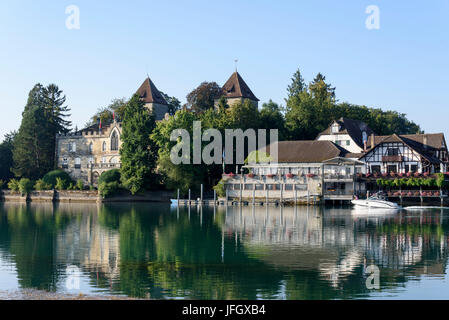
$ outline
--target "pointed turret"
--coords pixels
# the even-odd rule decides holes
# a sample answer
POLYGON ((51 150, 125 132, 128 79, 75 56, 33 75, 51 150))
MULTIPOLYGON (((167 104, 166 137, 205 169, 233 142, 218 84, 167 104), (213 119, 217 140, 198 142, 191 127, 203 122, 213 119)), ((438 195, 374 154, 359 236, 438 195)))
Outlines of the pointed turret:
POLYGON ((245 98, 250 100, 257 105, 259 100, 253 93, 246 83, 236 70, 231 76, 222 88, 223 95, 227 100, 230 106, 235 103, 242 102, 245 98))
POLYGON ((147 77, 138 90, 137 93, 141 99, 145 102, 145 106, 154 113, 156 121, 160 121, 164 119, 167 112, 168 114, 168 104, 163 96, 149 77, 147 77))

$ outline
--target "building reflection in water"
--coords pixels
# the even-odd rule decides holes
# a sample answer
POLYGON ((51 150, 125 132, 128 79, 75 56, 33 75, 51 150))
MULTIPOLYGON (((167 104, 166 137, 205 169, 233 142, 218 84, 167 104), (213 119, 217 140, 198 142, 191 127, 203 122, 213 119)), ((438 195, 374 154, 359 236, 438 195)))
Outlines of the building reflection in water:
POLYGON ((219 299, 274 299, 278 298, 297 299, 332 299, 360 297, 369 297, 370 293, 365 286, 365 267, 374 264, 380 268, 382 290, 388 290, 402 285, 410 279, 425 275, 443 277, 445 272, 448 255, 449 224, 447 219, 441 211, 404 212, 358 211, 348 208, 301 207, 257 207, 179 208, 160 205, 136 204, 108 205, 84 204, 1 204, 0 209, 0 264, 15 265, 17 279, 21 288, 35 288, 63 292, 67 266, 72 265, 79 267, 89 292, 101 292, 139 297, 168 298, 173 297, 219 299))

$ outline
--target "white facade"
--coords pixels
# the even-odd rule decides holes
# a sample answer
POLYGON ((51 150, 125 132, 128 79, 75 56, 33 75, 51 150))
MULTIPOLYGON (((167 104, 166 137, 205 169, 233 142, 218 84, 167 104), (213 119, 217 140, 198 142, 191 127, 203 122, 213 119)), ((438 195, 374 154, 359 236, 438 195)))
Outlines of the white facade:
POLYGON ((330 141, 342 147, 352 153, 359 153, 363 152, 363 148, 359 147, 350 136, 349 134, 340 134, 336 133, 338 134, 324 135, 319 136, 317 140, 322 141, 330 141))

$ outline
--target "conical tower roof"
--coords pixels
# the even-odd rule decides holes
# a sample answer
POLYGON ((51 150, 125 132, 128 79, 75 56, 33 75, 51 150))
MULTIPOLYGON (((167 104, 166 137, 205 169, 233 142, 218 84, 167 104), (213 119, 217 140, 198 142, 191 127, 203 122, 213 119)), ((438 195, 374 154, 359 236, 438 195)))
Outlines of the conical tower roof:
POLYGON ((253 93, 238 72, 234 72, 222 88, 223 94, 226 98, 240 98, 249 99, 255 101, 260 101, 253 93))
POLYGON ((137 93, 142 100, 146 103, 155 103, 164 105, 168 105, 168 104, 160 92, 156 87, 149 77, 147 77, 138 90, 137 93))

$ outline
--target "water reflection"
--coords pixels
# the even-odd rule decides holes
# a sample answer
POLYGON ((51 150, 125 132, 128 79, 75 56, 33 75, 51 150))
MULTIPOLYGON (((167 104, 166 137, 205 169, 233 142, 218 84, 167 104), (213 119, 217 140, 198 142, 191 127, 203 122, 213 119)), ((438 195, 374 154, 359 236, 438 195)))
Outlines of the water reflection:
MULTIPOLYGON (((403 288, 411 280, 424 276, 445 277, 449 225, 444 213, 439 211, 391 212, 363 212, 345 208, 302 207, 294 208, 239 207, 217 208, 179 208, 162 205, 136 204, 97 205, 93 204, 7 204, 0 204, 0 284, 17 282, 17 287, 42 289, 52 291, 66 291, 67 266, 76 266, 81 272, 81 287, 77 290, 87 293, 123 294, 134 297, 212 299, 337 299, 362 298, 382 294, 400 295, 398 288, 403 288), (374 292, 366 288, 365 268, 373 263, 381 269, 381 289, 374 292)), ((444 281, 433 284, 447 298, 444 281)), ((421 298, 417 289, 415 298, 421 298)))

